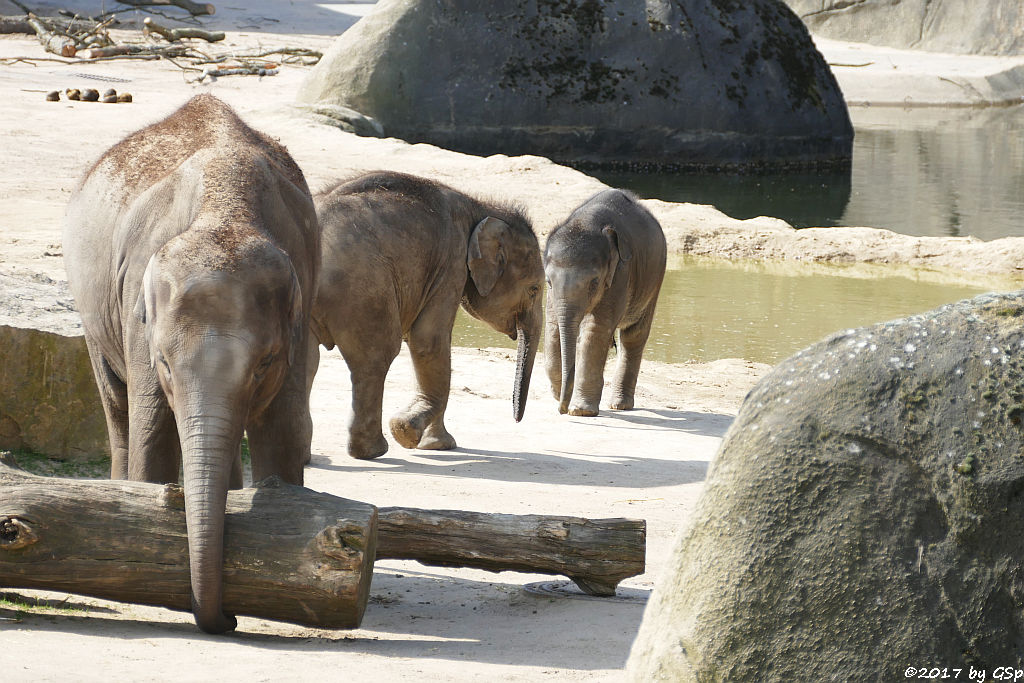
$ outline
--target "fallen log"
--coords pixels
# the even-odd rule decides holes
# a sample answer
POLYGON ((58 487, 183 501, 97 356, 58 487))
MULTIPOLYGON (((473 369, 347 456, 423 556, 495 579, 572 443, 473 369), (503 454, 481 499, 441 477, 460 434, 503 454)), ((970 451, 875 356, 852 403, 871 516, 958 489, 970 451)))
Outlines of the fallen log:
POLYGON ((516 571, 569 576, 585 593, 600 596, 614 596, 616 586, 624 579, 644 572, 646 523, 642 520, 624 519, 589 519, 573 517, 497 514, 448 510, 429 510, 395 507, 378 509, 377 559, 412 559, 428 565, 473 567, 493 571, 516 571))
MULTIPOLYGON (((620 580, 644 572, 645 524, 642 520, 616 519, 594 520, 565 516, 511 515, 391 507, 383 509, 271 480, 253 488, 229 492, 225 536, 224 605, 226 612, 326 628, 357 627, 366 604, 374 559, 409 559, 436 566, 459 566, 568 576, 590 595, 613 595, 620 580)), ((64 591, 120 601, 190 610, 187 543, 183 494, 179 486, 120 481, 60 479, 33 476, 20 471, 0 453, 0 586, 64 591)))
POLYGON ((149 56, 153 58, 164 57, 178 57, 184 55, 188 52, 188 47, 181 45, 155 46, 131 44, 119 44, 110 46, 80 50, 76 56, 84 60, 96 59, 123 56, 149 56))
POLYGON ((29 13, 26 20, 29 25, 35 32, 39 41, 43 46, 46 51, 65 57, 71 57, 75 56, 77 49, 74 40, 66 36, 54 32, 39 19, 36 15, 29 13))
MULTIPOLYGON (((64 479, 33 476, 17 470, 0 460, 0 586, 63 591, 118 601, 162 606, 189 612, 190 588, 183 491, 179 486, 122 481, 64 479)), ((223 600, 225 612, 328 628, 358 627, 368 599, 375 551, 376 509, 372 506, 277 482, 229 493, 226 520, 223 600)))
POLYGON ((144 33, 155 33, 170 42, 178 42, 183 39, 201 39, 207 42, 213 42, 224 41, 226 34, 222 31, 208 31, 203 29, 193 28, 167 28, 155 22, 152 18, 146 17, 143 22, 144 26, 144 33))

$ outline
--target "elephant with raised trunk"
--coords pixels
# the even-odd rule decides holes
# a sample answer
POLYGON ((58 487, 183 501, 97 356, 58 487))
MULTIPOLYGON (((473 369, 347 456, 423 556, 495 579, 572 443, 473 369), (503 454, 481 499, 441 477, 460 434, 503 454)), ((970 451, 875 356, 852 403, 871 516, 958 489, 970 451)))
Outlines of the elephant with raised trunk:
POLYGON ((353 417, 349 429, 348 455, 358 459, 376 458, 389 449, 382 431, 382 397, 386 375, 404 340, 409 347, 418 386, 415 396, 407 408, 390 419, 392 436, 404 447, 441 450, 455 448, 456 442, 443 423, 450 387, 452 329, 460 303, 467 312, 519 343, 513 402, 514 420, 521 420, 541 332, 543 270, 538 242, 528 220, 518 208, 478 200, 434 181, 398 173, 376 171, 344 182, 315 197, 322 232, 323 254, 319 287, 312 323, 315 334, 327 349, 338 346, 351 372, 353 417))
POLYGON ((604 366, 617 329, 619 333, 618 365, 612 387, 611 410, 628 410, 634 408, 634 394, 642 356, 649 334, 666 266, 666 241, 659 222, 628 192, 613 189, 600 192, 586 201, 550 234, 545 247, 544 266, 548 289, 545 358, 546 370, 561 413, 583 416, 597 416, 602 395, 604 366), (575 381, 578 364, 580 381, 575 381))
POLYGON ((112 458, 111 477, 161 483, 176 482, 183 467, 193 612, 198 627, 213 634, 233 629, 237 621, 222 608, 223 535, 227 490, 242 486, 240 449, 244 431, 248 434, 254 480, 273 475, 301 485, 312 434, 307 385, 308 328, 320 258, 315 208, 302 173, 284 147, 246 126, 228 106, 212 96, 201 94, 160 122, 131 135, 104 153, 71 197, 64 232, 64 253, 69 282, 83 319, 85 336, 108 427, 112 458))

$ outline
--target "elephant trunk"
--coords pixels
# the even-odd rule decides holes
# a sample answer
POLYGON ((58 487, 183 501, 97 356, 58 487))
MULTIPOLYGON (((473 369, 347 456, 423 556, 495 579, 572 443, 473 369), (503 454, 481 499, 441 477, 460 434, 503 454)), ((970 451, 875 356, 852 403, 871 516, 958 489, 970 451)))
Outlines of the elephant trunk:
POLYGON ((579 328, 579 318, 574 311, 563 310, 559 312, 558 323, 560 340, 562 368, 561 389, 559 400, 559 413, 564 414, 568 412, 574 388, 576 351, 576 347, 579 328))
POLYGON ((231 468, 240 448, 241 426, 224 410, 211 410, 210 396, 203 396, 204 408, 186 410, 178 420, 182 451, 193 614, 198 627, 207 633, 216 634, 234 630, 237 622, 233 616, 225 615, 222 608, 225 510, 231 468))
POLYGON ((539 297, 529 312, 517 318, 517 334, 518 342, 516 371, 513 395, 513 409, 515 422, 520 422, 523 416, 528 395, 531 377, 541 333, 542 303, 539 297))

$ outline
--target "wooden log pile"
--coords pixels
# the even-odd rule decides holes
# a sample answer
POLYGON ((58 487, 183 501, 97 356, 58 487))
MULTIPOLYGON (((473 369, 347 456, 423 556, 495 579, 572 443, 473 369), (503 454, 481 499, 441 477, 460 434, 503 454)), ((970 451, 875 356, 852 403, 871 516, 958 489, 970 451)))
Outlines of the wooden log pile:
MULTIPOLYGON (((255 487, 229 492, 225 533, 224 610, 233 613, 324 628, 353 628, 359 625, 368 600, 373 564, 376 558, 413 559, 427 564, 567 575, 591 595, 612 595, 619 580, 644 572, 645 524, 640 520, 492 514, 393 507, 380 508, 268 479, 255 487)), ((100 598, 190 610, 190 588, 183 492, 179 486, 122 481, 65 479, 34 476, 17 469, 10 458, 0 455, 0 587, 42 589, 89 595, 100 598)))
MULTIPOLYGON (((34 33, 46 51, 63 58, 70 58, 69 63, 118 59, 165 59, 191 75, 190 80, 195 82, 230 75, 246 75, 269 76, 277 73, 281 64, 311 66, 318 62, 323 53, 315 50, 285 47, 275 49, 233 50, 219 54, 211 54, 200 49, 199 45, 214 44, 225 39, 224 31, 211 31, 196 27, 171 27, 158 23, 151 17, 144 18, 139 39, 115 40, 109 29, 119 26, 116 10, 96 18, 73 16, 39 17, 23 4, 13 2, 25 11, 25 16, 0 17, 0 33, 34 33)), ((193 2, 189 0, 135 0, 120 3, 146 12, 151 7, 176 6, 187 10, 193 23, 197 17, 216 13, 213 5, 193 2)), ((2 59, 0 63, 33 62, 32 57, 11 57, 2 59)))

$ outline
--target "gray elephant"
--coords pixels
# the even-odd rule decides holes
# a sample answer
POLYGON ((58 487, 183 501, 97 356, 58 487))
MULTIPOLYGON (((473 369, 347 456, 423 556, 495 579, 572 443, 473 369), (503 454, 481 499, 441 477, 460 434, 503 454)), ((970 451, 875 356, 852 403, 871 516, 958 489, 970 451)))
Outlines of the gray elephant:
POLYGON ((200 95, 160 122, 131 135, 107 151, 88 173, 70 200, 64 232, 65 263, 71 288, 83 318, 85 335, 107 422, 112 456, 111 477, 153 482, 177 482, 183 465, 193 611, 198 627, 213 634, 233 629, 237 622, 222 609, 223 531, 227 490, 242 486, 240 448, 244 430, 248 434, 254 479, 275 475, 299 485, 308 461, 312 429, 307 388, 308 323, 319 264, 319 234, 313 202, 302 173, 283 147, 245 125, 229 107, 210 95, 200 95))
POLYGON ((418 386, 410 406, 390 419, 390 428, 396 440, 406 448, 445 450, 457 445, 443 423, 450 389, 452 328, 460 302, 467 312, 519 342, 512 411, 517 422, 522 416, 541 332, 543 268, 537 239, 527 218, 515 207, 482 202, 436 182, 399 173, 374 172, 343 182, 315 198, 322 231, 323 254, 319 288, 312 318, 314 333, 328 350, 337 345, 351 370, 353 417, 349 429, 348 454, 357 459, 370 459, 384 454, 389 446, 382 432, 382 397, 386 373, 405 339, 410 350, 418 386))
POLYGON ((614 410, 633 409, 635 388, 643 352, 649 334, 666 266, 666 242, 660 224, 630 193, 613 189, 600 192, 586 201, 550 234, 545 247, 544 264, 548 289, 545 364, 554 395, 559 401, 559 412, 582 416, 597 416, 602 393, 604 366, 617 328, 619 332, 619 356, 610 407, 614 410), (577 362, 580 367, 580 382, 575 382, 577 362))

